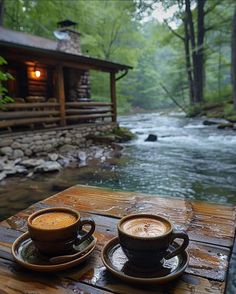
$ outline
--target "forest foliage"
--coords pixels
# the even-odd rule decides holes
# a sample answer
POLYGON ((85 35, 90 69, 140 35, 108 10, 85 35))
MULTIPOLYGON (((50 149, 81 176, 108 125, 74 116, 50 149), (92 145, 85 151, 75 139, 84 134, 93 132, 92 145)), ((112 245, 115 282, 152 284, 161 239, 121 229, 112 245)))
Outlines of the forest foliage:
MULTIPOLYGON (((61 20, 68 19, 78 22, 78 29, 81 33, 82 50, 84 54, 133 66, 126 77, 117 82, 118 104, 120 112, 126 112, 132 109, 156 110, 164 108, 176 106, 173 99, 185 109, 192 103, 188 75, 186 65, 186 53, 183 41, 189 42, 190 58, 198 53, 202 54, 203 72, 203 87, 202 102, 219 102, 232 100, 231 65, 231 41, 233 13, 235 4, 233 0, 171 0, 167 1, 155 0, 146 1, 138 0, 103 0, 97 1, 63 0, 0 0, 0 6, 2 6, 2 22, 5 27, 53 39, 53 32, 56 28, 56 23, 61 20), (204 44, 198 47, 199 15, 198 4, 204 2, 204 44), (195 47, 191 47, 191 22, 187 20, 187 28, 186 26, 186 5, 190 4, 193 29, 195 30, 195 47), (162 8, 168 10, 174 7, 174 13, 159 23, 155 15, 160 14, 160 2, 162 8), (186 27, 188 34, 186 40, 186 27)), ((92 72, 92 84, 93 98, 101 100, 109 96, 109 75, 92 72)), ((194 72, 194 65, 191 64, 189 68, 194 72)))

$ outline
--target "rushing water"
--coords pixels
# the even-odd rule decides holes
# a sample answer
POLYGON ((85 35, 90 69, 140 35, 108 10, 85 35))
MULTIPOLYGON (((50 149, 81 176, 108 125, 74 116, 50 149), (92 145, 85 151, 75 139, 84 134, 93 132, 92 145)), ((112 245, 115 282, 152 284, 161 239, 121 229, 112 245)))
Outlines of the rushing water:
POLYGON ((127 127, 137 135, 137 139, 125 145, 121 162, 114 166, 112 172, 115 176, 106 179, 96 180, 93 184, 97 185, 108 186, 119 189, 140 191, 145 193, 189 198, 221 203, 236 203, 236 131, 230 130, 219 130, 215 125, 209 126, 203 125, 203 119, 189 119, 180 114, 175 114, 163 115, 156 113, 150 114, 138 114, 120 118, 120 125, 127 127), (155 134, 159 137, 157 142, 144 142, 149 134, 155 134))

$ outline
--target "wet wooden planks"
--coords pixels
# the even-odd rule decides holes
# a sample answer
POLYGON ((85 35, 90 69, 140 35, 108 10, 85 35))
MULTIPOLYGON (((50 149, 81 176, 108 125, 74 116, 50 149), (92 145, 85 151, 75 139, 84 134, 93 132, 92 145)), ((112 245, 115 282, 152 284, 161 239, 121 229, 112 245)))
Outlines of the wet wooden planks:
POLYGON ((116 217, 121 217, 130 213, 156 213, 162 216, 167 217, 178 227, 179 226, 187 231, 190 237, 194 240, 215 244, 228 247, 233 245, 233 241, 235 226, 235 212, 234 207, 230 206, 213 204, 202 202, 187 201, 175 198, 165 198, 153 196, 148 196, 133 192, 119 192, 95 187, 81 186, 76 186, 68 189, 43 201, 45 204, 62 206, 67 205, 73 207, 81 211, 87 211, 104 215, 116 217))
POLYGON ((103 276, 99 277, 96 281, 97 286, 87 284, 79 282, 79 280, 84 279, 85 281, 90 279, 91 274, 93 271, 91 263, 87 263, 69 271, 71 277, 67 278, 65 276, 67 272, 63 272, 54 274, 40 274, 28 271, 23 269, 18 265, 6 260, 0 258, 0 293, 9 294, 13 293, 32 294, 40 293, 41 294, 60 294, 64 293, 68 294, 91 293, 101 294, 114 293, 134 293, 141 294, 145 293, 152 294, 165 294, 169 293, 178 294, 188 294, 192 293, 196 294, 200 294, 204 293, 213 294, 223 293, 224 283, 214 282, 187 274, 177 281, 168 286, 150 287, 137 287, 124 284, 117 279, 113 278, 110 274, 104 271, 103 276), (107 282, 106 286, 107 290, 103 287, 105 281, 107 282), (196 288, 195 292, 191 291, 196 288))
MULTIPOLYGON (((220 281, 224 281, 226 272, 228 267, 228 262, 230 251, 228 248, 223 248, 218 246, 208 245, 207 244, 193 241, 191 241, 188 250, 190 257, 190 262, 186 272, 200 276, 213 279, 220 281)), ((88 214, 83 214, 83 216, 88 217, 93 217, 96 223, 96 236, 98 240, 97 247, 99 253, 94 261, 94 268, 101 268, 102 264, 100 258, 101 251, 106 242, 112 238, 117 235, 116 229, 116 225, 118 220, 114 219, 111 220, 107 217, 88 214)), ((1 238, 0 247, 0 257, 8 259, 13 260, 10 252, 11 246, 14 241, 21 233, 17 230, 2 226, 0 226, 0 234, 1 238)), ((24 231, 26 231, 26 227, 24 227, 24 231)))
POLYGON ((3 222, 0 225, 0 278, 10 282, 0 286, 0 289, 8 293, 21 293, 19 289, 27 289, 28 293, 42 289, 42 293, 49 293, 52 283, 55 283, 56 293, 95 293, 194 293, 224 293, 225 278, 228 267, 228 262, 231 250, 231 245, 233 241, 234 220, 235 216, 233 207, 217 205, 189 202, 177 199, 170 199, 141 195, 137 193, 116 192, 93 187, 78 186, 71 188, 34 205, 3 222), (185 274, 181 278, 167 286, 135 287, 121 282, 106 271, 100 259, 101 250, 105 243, 117 234, 116 227, 119 217, 132 212, 147 212, 158 213, 174 220, 176 225, 189 231, 191 240, 188 250, 190 257, 190 262, 185 274), (37 278, 31 280, 31 272, 23 269, 13 261, 10 251, 12 243, 21 233, 27 230, 26 223, 27 217, 34 211, 49 206, 68 206, 82 211, 82 216, 92 216, 97 224, 96 235, 98 242, 95 252, 85 264, 67 271, 51 274, 52 279, 45 279, 45 275, 37 273, 37 278), (205 225, 212 230, 197 230, 196 223, 204 227, 205 225), (222 246, 220 240, 226 237, 227 242, 222 246), (198 238, 194 237, 194 226, 198 234, 198 238), (212 220, 211 210, 216 220, 212 220), (23 283, 28 283, 26 288, 23 283), (30 276, 24 280, 26 275, 30 276), (210 239, 208 235, 211 231, 210 239))

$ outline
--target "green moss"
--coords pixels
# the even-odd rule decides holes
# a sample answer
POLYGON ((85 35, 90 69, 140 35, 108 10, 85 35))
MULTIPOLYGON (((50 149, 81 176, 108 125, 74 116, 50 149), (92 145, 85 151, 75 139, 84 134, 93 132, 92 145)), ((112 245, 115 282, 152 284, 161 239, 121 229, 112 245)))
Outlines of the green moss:
POLYGON ((236 122, 236 113, 235 115, 231 115, 226 118, 228 120, 231 122, 236 122))
POLYGON ((136 138, 136 135, 133 133, 127 128, 124 128, 118 127, 114 129, 112 133, 120 138, 121 138, 121 142, 124 142, 129 141, 136 138))
POLYGON ((195 117, 199 115, 202 115, 202 106, 199 104, 195 104, 197 105, 190 106, 187 111, 187 117, 195 117))
POLYGON ((217 109, 209 111, 206 113, 206 115, 209 119, 210 118, 223 118, 224 116, 223 109, 217 109))
POLYGON ((236 120, 236 112, 233 107, 232 100, 227 100, 223 102, 209 102, 202 104, 204 103, 199 104, 189 107, 187 115, 189 117, 203 116, 207 116, 209 118, 224 118, 230 121, 231 122, 235 122, 236 120))

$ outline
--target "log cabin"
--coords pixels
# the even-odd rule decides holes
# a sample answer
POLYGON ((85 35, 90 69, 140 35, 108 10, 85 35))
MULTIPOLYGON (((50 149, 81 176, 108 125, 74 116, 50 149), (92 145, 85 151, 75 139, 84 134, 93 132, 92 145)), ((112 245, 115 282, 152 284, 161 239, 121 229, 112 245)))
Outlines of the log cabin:
POLYGON ((11 74, 14 78, 7 81, 6 86, 8 91, 8 95, 13 98, 13 102, 6 104, 0 112, 0 131, 9 132, 13 132, 19 130, 37 128, 63 127, 75 124, 92 123, 96 123, 101 120, 104 121, 116 122, 117 118, 117 110, 116 81, 124 76, 132 67, 125 65, 84 55, 81 53, 80 38, 80 33, 76 30, 71 28, 71 24, 76 24, 67 20, 59 23, 60 28, 55 31, 54 33, 58 40, 57 41, 12 30, 0 26, 0 54, 7 62, 3 69, 11 74), (110 101, 106 102, 93 101, 91 95, 90 72, 92 70, 109 73, 110 95, 110 101))

